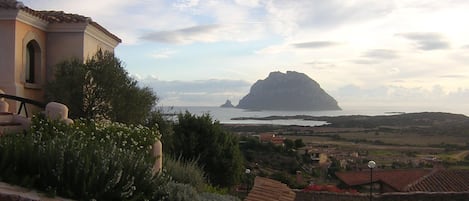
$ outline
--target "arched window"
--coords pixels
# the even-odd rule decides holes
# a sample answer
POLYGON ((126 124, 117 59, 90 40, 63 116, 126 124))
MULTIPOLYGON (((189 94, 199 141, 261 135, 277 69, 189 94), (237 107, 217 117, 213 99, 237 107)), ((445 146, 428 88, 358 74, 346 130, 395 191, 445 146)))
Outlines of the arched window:
POLYGON ((35 81, 35 49, 33 44, 31 43, 33 42, 29 42, 27 45, 26 56, 26 60, 25 79, 27 83, 34 83, 35 81))
POLYGON ((40 73, 40 69, 41 63, 40 58, 41 60, 41 53, 40 48, 38 44, 35 40, 31 40, 31 41, 27 43, 25 54, 26 52, 25 69, 25 79, 26 83, 37 83, 38 80, 37 77, 40 73))

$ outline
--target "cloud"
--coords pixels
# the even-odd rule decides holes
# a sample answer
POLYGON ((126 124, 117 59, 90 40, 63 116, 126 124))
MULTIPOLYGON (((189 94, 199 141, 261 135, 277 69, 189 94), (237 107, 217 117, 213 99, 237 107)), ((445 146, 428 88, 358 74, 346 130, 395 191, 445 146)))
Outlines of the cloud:
POLYGON ((288 50, 290 50, 291 49, 287 46, 283 44, 279 44, 281 45, 273 45, 263 48, 259 50, 255 51, 255 54, 278 54, 288 50))
POLYGON ((430 32, 414 32, 410 33, 401 33, 396 36, 400 36, 410 40, 414 41, 419 49, 424 50, 429 50, 448 49, 450 46, 450 44, 445 38, 442 34, 430 32))
POLYGON ((266 3, 265 7, 267 14, 267 18, 272 26, 276 27, 276 31, 287 35, 300 29, 315 28, 325 28, 336 27, 345 24, 360 21, 365 21, 382 17, 391 12, 394 7, 394 3, 390 1, 379 1, 367 0, 348 2, 345 3, 340 0, 329 0, 325 1, 321 0, 297 0, 293 1, 273 0, 266 3))
POLYGON ((376 64, 380 63, 380 61, 372 59, 354 59, 356 60, 352 60, 351 62, 357 64, 363 64, 365 65, 376 64))
POLYGON ((150 54, 151 57, 157 59, 163 59, 170 58, 170 56, 176 53, 176 51, 167 49, 163 49, 165 50, 159 50, 154 52, 150 54))
POLYGON ((394 68, 387 69, 386 72, 388 75, 392 75, 399 74, 401 72, 399 68, 394 67, 394 68))
POLYGON ((310 42, 298 43, 292 44, 294 47, 299 48, 312 48, 310 49, 323 48, 338 45, 338 43, 329 41, 312 41, 310 42))
POLYGON ((375 59, 383 60, 386 59, 394 59, 398 57, 398 56, 396 52, 392 50, 382 49, 374 49, 366 52, 363 56, 368 58, 375 59))
POLYGON ((334 63, 321 61, 314 61, 310 62, 306 62, 305 64, 310 65, 314 68, 313 69, 319 70, 323 70, 335 68, 337 66, 334 63))
POLYGON ((242 80, 228 80, 214 79, 190 81, 164 81, 149 77, 144 79, 139 80, 139 83, 144 86, 148 86, 154 90, 160 98, 162 104, 168 106, 197 106, 201 104, 208 106, 217 106, 223 104, 228 99, 235 103, 237 101, 247 94, 251 85, 252 84, 242 80))
MULTIPOLYGON (((468 27, 454 22, 468 18, 468 1, 455 0, 447 1, 396 0, 392 1, 363 0, 357 1, 329 0, 231 0, 226 1, 206 0, 176 0, 172 1, 156 0, 104 0, 100 1, 86 0, 24 0, 26 6, 39 10, 61 10, 91 17, 103 26, 123 39, 124 44, 118 46, 116 53, 126 61, 128 72, 141 75, 139 79, 149 74, 156 74, 162 79, 190 80, 211 77, 255 80, 269 72, 289 68, 302 72, 318 75, 322 85, 335 89, 346 84, 355 84, 359 86, 396 85, 412 88, 425 87, 438 83, 453 90, 469 85, 467 69, 469 65, 469 43, 467 39, 468 27), (449 51, 419 51, 415 50, 443 50, 449 51), (250 41, 242 44, 233 41, 250 41)), ((151 83, 167 103, 185 104, 196 99, 218 104, 230 94, 235 97, 246 95, 239 91, 248 90, 249 84, 215 89, 208 85, 226 85, 227 83, 187 81, 181 83, 195 88, 179 86, 177 81, 156 81, 151 83)), ((392 91, 403 91, 397 88, 392 91)))
POLYGON ((195 7, 199 4, 200 1, 198 0, 180 0, 176 1, 173 5, 175 7, 183 10, 184 9, 195 7))
POLYGON ((250 7, 258 7, 260 4, 260 0, 233 0, 239 5, 250 7))
POLYGON ((142 39, 157 42, 175 44, 182 44, 201 41, 204 42, 215 41, 212 37, 214 33, 219 31, 221 27, 218 25, 201 25, 199 26, 195 26, 176 30, 168 31, 162 31, 150 33, 144 35, 140 38, 142 39))
POLYGON ((434 85, 430 88, 414 87, 409 87, 386 85, 361 87, 353 84, 344 86, 336 90, 331 91, 331 95, 338 100, 339 104, 344 105, 350 105, 359 104, 360 106, 364 106, 368 109, 375 107, 385 107, 392 111, 393 108, 406 109, 419 112, 426 111, 440 111, 461 113, 460 108, 464 108, 468 106, 467 101, 466 101, 469 97, 469 89, 460 89, 456 91, 447 92, 439 85, 434 85))
POLYGON ((453 75, 450 74, 446 75, 438 76, 441 78, 452 78, 456 79, 467 78, 467 76, 463 75, 453 75))

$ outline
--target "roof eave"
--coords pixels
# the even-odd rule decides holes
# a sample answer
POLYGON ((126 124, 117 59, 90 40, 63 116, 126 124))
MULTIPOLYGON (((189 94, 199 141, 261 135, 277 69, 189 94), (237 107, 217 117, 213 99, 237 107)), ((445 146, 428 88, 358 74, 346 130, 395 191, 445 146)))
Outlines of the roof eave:
POLYGON ((91 20, 90 24, 107 35, 108 36, 113 39, 118 43, 120 43, 123 41, 120 38, 110 32, 102 26, 96 22, 92 21, 91 20))

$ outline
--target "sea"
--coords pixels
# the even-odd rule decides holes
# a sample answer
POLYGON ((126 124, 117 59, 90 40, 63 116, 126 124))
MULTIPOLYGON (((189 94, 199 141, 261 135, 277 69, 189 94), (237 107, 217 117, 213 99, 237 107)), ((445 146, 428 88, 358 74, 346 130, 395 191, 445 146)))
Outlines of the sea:
MULTIPOLYGON (((327 122, 321 121, 314 121, 298 119, 270 120, 233 120, 233 118, 242 117, 257 117, 255 118, 274 116, 294 116, 298 115, 321 116, 333 116, 356 115, 366 115, 370 116, 383 115, 393 115, 405 113, 424 112, 445 112, 461 114, 461 110, 448 108, 438 108, 430 107, 424 108, 399 106, 389 107, 388 106, 384 107, 342 107, 342 110, 328 111, 280 111, 258 110, 249 110, 234 108, 227 108, 204 106, 174 106, 170 107, 159 107, 165 114, 174 114, 183 113, 186 111, 198 115, 209 114, 213 120, 216 120, 223 124, 253 124, 276 125, 286 125, 309 126, 319 126, 327 124, 327 122)), ((467 111, 465 115, 469 114, 467 111)))

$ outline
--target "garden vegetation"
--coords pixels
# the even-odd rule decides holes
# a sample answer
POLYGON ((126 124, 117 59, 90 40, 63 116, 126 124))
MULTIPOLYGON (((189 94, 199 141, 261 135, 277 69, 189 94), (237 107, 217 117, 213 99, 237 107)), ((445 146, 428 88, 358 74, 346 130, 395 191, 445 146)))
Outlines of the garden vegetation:
POLYGON ((65 61, 57 65, 55 71, 55 79, 47 84, 46 91, 46 97, 48 101, 53 101, 63 103, 69 107, 71 118, 102 119, 125 123, 142 124, 151 114, 158 98, 150 88, 146 87, 140 87, 137 82, 125 71, 123 63, 110 52, 105 52, 99 51, 84 63, 77 59, 73 59, 65 61))
POLYGON ((163 200, 167 194, 164 189, 170 178, 163 173, 153 176, 152 171, 154 159, 150 154, 151 146, 161 135, 155 130, 141 126, 134 126, 115 123, 109 123, 77 120, 73 125, 66 125, 60 122, 52 121, 42 117, 34 117, 31 129, 23 134, 11 134, 2 137, 0 141, 0 180, 10 183, 37 189, 55 195, 81 200, 163 200))
POLYGON ((130 77, 124 68, 122 62, 111 53, 98 51, 96 55, 84 62, 76 59, 65 61, 58 65, 55 71, 56 79, 47 84, 46 91, 47 100, 63 103, 69 107, 71 118, 75 119, 75 124, 67 125, 60 122, 48 120, 42 115, 34 117, 31 129, 23 133, 2 136, 0 140, 0 181, 36 189, 54 195, 80 200, 168 200, 172 201, 193 200, 207 201, 212 200, 240 200, 235 197, 227 195, 229 189, 239 183, 243 168, 243 161, 238 145, 238 139, 223 129, 218 122, 212 120, 209 115, 197 116, 187 113, 178 115, 178 121, 174 122, 167 119, 158 111, 154 109, 158 98, 150 88, 137 86, 137 81, 130 77), (164 148, 164 169, 156 175, 152 174, 154 159, 150 154, 151 146, 157 140, 161 140, 164 148))

